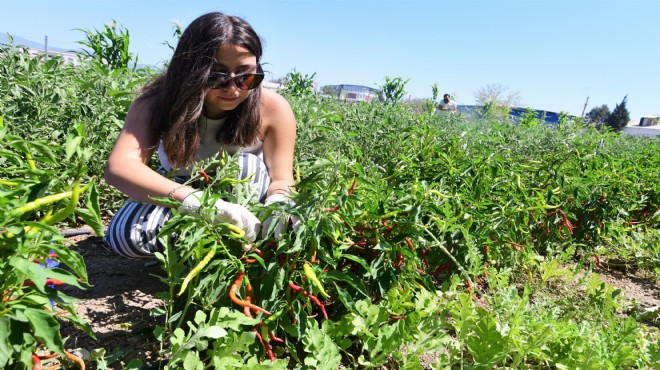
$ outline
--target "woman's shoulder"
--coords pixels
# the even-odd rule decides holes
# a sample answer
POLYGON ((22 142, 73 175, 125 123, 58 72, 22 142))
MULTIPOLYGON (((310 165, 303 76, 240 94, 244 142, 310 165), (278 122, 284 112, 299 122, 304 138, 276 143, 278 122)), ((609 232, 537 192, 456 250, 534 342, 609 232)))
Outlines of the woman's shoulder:
POLYGON ((130 130, 135 129, 143 130, 146 132, 152 132, 151 125, 150 124, 153 112, 153 108, 156 103, 156 99, 154 95, 150 94, 145 94, 143 93, 136 98, 131 104, 128 110, 124 125, 124 127, 130 130))
POLYGON ((288 101, 281 95, 274 91, 262 87, 261 97, 262 95, 261 101, 262 107, 266 113, 275 113, 281 111, 288 112, 286 111, 291 111, 291 107, 288 101))
POLYGON ((279 129, 284 129, 288 127, 295 130, 295 118, 290 104, 285 98, 276 92, 263 88, 262 87, 261 102, 261 109, 262 123, 266 130, 271 127, 275 127, 279 129))
POLYGON ((136 109, 150 109, 155 102, 156 98, 155 94, 148 92, 143 92, 137 96, 131 104, 131 108, 136 109))

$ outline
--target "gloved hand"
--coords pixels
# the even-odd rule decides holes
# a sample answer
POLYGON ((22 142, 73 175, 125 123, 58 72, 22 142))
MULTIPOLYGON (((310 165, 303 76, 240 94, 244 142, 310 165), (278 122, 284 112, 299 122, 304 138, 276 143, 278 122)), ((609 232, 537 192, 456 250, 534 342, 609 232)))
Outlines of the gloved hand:
MULTIPOLYGON (((260 220, 245 207, 234 203, 227 202, 219 198, 215 203, 214 221, 218 223, 224 222, 232 224, 245 231, 245 238, 251 242, 255 241, 258 232, 261 226, 260 220)), ((199 210, 203 193, 202 191, 196 191, 186 196, 178 210, 182 213, 188 213, 193 215, 197 215, 199 210)))
MULTIPOLYGON (((286 224, 289 220, 285 218, 282 212, 275 210, 263 223, 261 229, 261 237, 266 239, 270 226, 273 221, 277 222, 277 223, 273 230, 273 236, 275 240, 281 241, 282 235, 286 228, 286 224)), ((274 194, 266 198, 264 206, 268 206, 278 202, 285 203, 290 210, 295 204, 287 195, 281 194, 274 194)), ((300 219, 291 214, 290 219, 294 232, 297 232, 300 226, 300 219)))

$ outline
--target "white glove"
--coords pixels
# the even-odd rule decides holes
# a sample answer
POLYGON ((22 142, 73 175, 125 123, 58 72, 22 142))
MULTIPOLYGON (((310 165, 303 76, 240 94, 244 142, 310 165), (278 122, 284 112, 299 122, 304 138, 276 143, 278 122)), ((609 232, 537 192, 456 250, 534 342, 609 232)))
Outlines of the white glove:
MULTIPOLYGON (((214 222, 219 223, 223 222, 232 224, 245 231, 245 238, 251 242, 255 241, 258 232, 261 226, 260 220, 245 207, 234 203, 227 202, 219 198, 214 205, 215 207, 214 222)), ((188 213, 196 216, 200 207, 200 203, 203 193, 202 191, 196 191, 186 196, 178 210, 182 213, 188 213)))
MULTIPOLYGON (((273 234, 274 239, 278 241, 281 240, 283 232, 285 231, 287 221, 288 221, 280 211, 273 211, 272 215, 270 216, 263 222, 261 230, 261 237, 266 238, 270 226, 273 221, 277 222, 276 226, 274 227, 273 234)), ((274 203, 285 203, 290 210, 295 204, 287 195, 281 194, 274 194, 266 198, 264 206, 268 206, 274 203)), ((295 216, 291 214, 290 219, 294 232, 297 232, 300 226, 300 220, 295 216)))

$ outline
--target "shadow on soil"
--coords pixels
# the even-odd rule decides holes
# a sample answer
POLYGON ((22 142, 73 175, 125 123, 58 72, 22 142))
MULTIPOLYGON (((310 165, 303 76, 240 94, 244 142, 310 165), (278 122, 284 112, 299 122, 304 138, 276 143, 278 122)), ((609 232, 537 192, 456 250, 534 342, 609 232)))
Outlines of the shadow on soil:
MULTIPOLYGON (((61 289, 67 295, 80 299, 76 304, 77 313, 91 325, 97 339, 92 338, 69 322, 63 321, 61 330, 67 349, 80 349, 83 356, 87 356, 89 352, 102 348, 106 350, 106 356, 114 355, 121 358, 125 365, 133 357, 149 361, 158 356, 158 342, 154 339, 153 330, 156 325, 162 325, 162 317, 154 317, 150 315, 151 310, 163 304, 157 297, 157 293, 165 290, 166 286, 157 278, 165 273, 157 265, 147 266, 155 260, 132 260, 119 256, 105 247, 99 237, 89 236, 76 241, 72 247, 85 259, 90 286, 86 291, 71 287, 65 287, 61 289)), ((91 370, 96 368, 96 362, 86 357, 86 362, 91 370)), ((116 363, 108 368, 124 368, 116 363)))

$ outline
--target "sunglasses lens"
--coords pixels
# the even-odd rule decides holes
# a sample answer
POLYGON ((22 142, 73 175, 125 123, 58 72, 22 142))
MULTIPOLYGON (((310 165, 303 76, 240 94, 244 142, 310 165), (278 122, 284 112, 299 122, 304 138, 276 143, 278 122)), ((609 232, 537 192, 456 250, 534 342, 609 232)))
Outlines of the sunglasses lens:
POLYGON ((227 75, 223 73, 216 73, 210 75, 208 81, 208 87, 212 89, 220 89, 224 88, 228 86, 232 78, 231 78, 227 75))
POLYGON ((235 76, 236 82, 238 87, 244 90, 250 90, 255 88, 262 82, 263 76, 259 74, 244 74, 246 75, 235 76))
POLYGON ((239 89, 246 90, 250 90, 256 88, 262 81, 264 77, 263 73, 249 74, 241 74, 230 78, 227 74, 223 73, 214 73, 209 76, 208 87, 212 89, 221 89, 225 88, 229 86, 232 80, 239 89))

